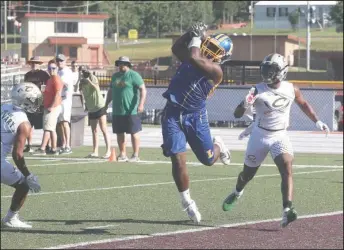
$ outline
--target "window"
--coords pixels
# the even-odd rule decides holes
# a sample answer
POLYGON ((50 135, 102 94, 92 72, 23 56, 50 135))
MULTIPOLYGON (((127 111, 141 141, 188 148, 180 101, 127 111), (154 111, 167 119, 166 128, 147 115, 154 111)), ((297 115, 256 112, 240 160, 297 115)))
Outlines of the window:
POLYGON ((288 8, 284 7, 280 8, 279 9, 279 15, 280 17, 284 17, 288 16, 288 8))
POLYGON ((63 47, 61 46, 57 46, 57 49, 56 54, 58 55, 59 54, 63 54, 63 47))
POLYGON ((55 33, 78 33, 78 23, 76 22, 55 22, 55 33))
POLYGON ((77 58, 77 47, 70 47, 69 50, 69 57, 73 58, 77 58))
POLYGON ((276 9, 275 7, 268 7, 267 10, 267 17, 275 17, 276 9))

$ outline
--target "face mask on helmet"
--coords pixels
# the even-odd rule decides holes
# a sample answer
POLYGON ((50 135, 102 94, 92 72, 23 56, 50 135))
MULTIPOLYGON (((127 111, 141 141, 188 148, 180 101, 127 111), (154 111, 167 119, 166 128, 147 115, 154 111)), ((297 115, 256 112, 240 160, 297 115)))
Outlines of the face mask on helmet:
POLYGON ((219 35, 207 37, 205 41, 202 43, 201 48, 201 55, 218 63, 222 63, 230 59, 232 48, 232 44, 228 36, 227 36, 223 34, 219 34, 219 35), (225 48, 224 47, 228 46, 228 50, 227 53, 225 48))
POLYGON ((260 69, 261 75, 264 81, 265 82, 271 84, 275 84, 281 81, 285 78, 285 74, 283 75, 281 75, 281 73, 288 65, 281 69, 277 63, 264 62, 260 67, 260 69))
POLYGON ((13 105, 20 108, 29 113, 35 113, 39 108, 42 104, 43 99, 42 94, 38 87, 35 85, 31 83, 22 83, 24 84, 19 84, 13 88, 12 93, 12 101, 13 105))

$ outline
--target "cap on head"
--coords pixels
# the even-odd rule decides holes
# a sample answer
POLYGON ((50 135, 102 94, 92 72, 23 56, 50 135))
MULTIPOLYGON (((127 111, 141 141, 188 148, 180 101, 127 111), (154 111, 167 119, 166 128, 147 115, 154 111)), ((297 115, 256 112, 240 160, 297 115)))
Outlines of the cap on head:
POLYGON ((119 59, 115 61, 115 66, 119 66, 120 63, 124 63, 127 64, 131 69, 132 65, 130 61, 129 57, 125 56, 121 56, 120 58, 119 56, 119 59))

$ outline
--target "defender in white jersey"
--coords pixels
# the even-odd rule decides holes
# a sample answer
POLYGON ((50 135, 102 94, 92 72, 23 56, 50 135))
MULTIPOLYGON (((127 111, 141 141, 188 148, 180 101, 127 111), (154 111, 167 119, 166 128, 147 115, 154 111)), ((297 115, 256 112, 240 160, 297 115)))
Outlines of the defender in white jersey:
POLYGON ((293 150, 286 130, 289 125, 290 111, 294 99, 300 108, 315 124, 318 129, 329 132, 328 126, 319 120, 311 106, 303 97, 299 89, 291 83, 284 80, 288 70, 288 66, 283 56, 278 54, 269 54, 263 61, 261 65, 261 74, 263 81, 250 89, 249 93, 241 104, 236 109, 234 115, 237 118, 242 117, 246 110, 254 104, 256 115, 254 123, 247 147, 243 171, 238 176, 236 187, 223 203, 223 211, 229 211, 242 194, 245 186, 255 175, 259 167, 266 157, 269 152, 278 168, 282 178, 281 187, 283 203, 283 213, 281 226, 285 227, 297 218, 297 214, 295 210, 292 206, 293 190, 292 168, 293 154, 293 150))
POLYGON ((37 177, 30 173, 26 165, 24 158, 24 153, 25 142, 30 134, 31 126, 25 112, 34 113, 38 110, 42 102, 42 94, 38 87, 34 84, 25 82, 14 87, 12 91, 12 104, 5 104, 1 105, 1 183, 15 188, 10 208, 6 216, 2 219, 1 224, 2 227, 18 228, 31 228, 32 226, 19 220, 18 213, 24 202, 29 190, 33 192, 39 192, 41 188, 38 182, 37 177), (6 158, 12 151, 12 157, 17 167, 14 167, 6 158))

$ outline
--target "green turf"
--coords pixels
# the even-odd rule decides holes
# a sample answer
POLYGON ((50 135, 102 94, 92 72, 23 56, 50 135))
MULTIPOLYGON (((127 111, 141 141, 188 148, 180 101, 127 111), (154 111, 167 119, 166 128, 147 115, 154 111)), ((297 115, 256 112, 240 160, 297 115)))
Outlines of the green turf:
MULTIPOLYGON (((33 229, 19 232, 1 231, 1 248, 40 248, 86 241, 195 228, 181 209, 180 199, 171 175, 171 168, 168 158, 162 157, 160 149, 142 149, 141 160, 166 161, 166 163, 154 164, 140 164, 100 162, 74 163, 70 160, 49 161, 43 157, 37 160, 27 159, 28 166, 32 172, 38 175, 42 188, 42 194, 29 196, 20 214, 23 219, 32 222, 33 229), (109 226, 101 229, 86 229, 97 226, 109 226), (60 193, 69 190, 76 190, 69 193, 60 193), (142 184, 153 184, 150 186, 142 186, 142 184), (99 188, 109 188, 106 190, 99 190, 99 188), (46 194, 44 192, 58 192, 46 194)), ((242 167, 238 165, 226 166, 218 165, 211 167, 189 165, 191 196, 196 201, 203 218, 201 226, 226 224, 238 222, 276 218, 281 216, 280 178, 276 167, 270 166, 261 167, 256 177, 246 189, 242 198, 230 212, 222 212, 222 201, 235 185, 236 178, 242 167)), ((337 211, 343 209, 343 175, 342 168, 326 168, 321 166, 317 168, 294 168, 295 192, 294 203, 299 215, 337 211), (319 173, 307 173, 313 171, 328 171, 319 173)), ((295 165, 327 165, 343 166, 342 155, 296 154, 295 165)), ((13 190, 2 184, 1 193, 1 217, 7 212, 13 190)), ((74 149, 74 153, 68 156, 58 156, 54 158, 81 158, 89 153, 90 147, 74 149)), ((242 163, 243 152, 232 152, 232 163, 242 163)), ((197 162, 192 153, 188 151, 188 162, 197 162)), ((269 156, 266 163, 272 163, 269 156)))

